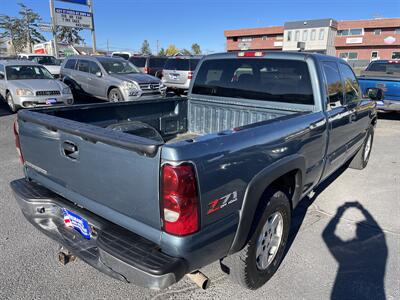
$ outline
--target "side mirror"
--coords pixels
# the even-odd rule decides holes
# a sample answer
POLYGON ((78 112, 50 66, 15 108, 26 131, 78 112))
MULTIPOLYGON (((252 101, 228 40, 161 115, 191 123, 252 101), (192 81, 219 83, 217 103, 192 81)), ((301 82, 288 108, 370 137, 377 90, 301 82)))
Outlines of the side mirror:
POLYGON ((98 73, 97 71, 95 75, 98 77, 102 77, 102 73, 99 71, 98 73))
POLYGON ((375 101, 379 101, 383 99, 384 98, 384 94, 382 89, 378 88, 368 88, 367 90, 367 94, 368 98, 375 101))

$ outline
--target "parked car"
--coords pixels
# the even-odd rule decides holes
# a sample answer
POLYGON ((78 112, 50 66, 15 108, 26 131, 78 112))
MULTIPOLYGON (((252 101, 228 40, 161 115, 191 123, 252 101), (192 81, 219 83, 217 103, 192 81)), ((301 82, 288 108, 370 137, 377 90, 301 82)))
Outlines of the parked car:
POLYGON ((19 60, 0 60, 0 95, 7 103, 11 111, 15 112, 20 108, 29 108, 45 106, 64 105, 70 105, 74 103, 73 96, 69 87, 53 77, 45 67, 34 62, 19 60))
POLYGON ((162 72, 165 64, 168 59, 168 57, 162 56, 133 56, 129 58, 130 63, 131 62, 137 67, 144 73, 152 75, 158 78, 162 78, 162 72))
POLYGON ((186 274, 202 276, 197 270, 218 260, 223 269, 233 280, 250 289, 260 288, 276 272, 283 258, 288 241, 292 212, 299 202, 347 161, 353 169, 366 168, 370 156, 377 117, 374 101, 363 99, 355 76, 350 66, 342 60, 335 57, 309 53, 251 52, 212 54, 204 58, 197 69, 188 97, 175 97, 149 102, 96 104, 55 110, 20 111, 16 125, 16 144, 21 154, 26 178, 11 182, 11 187, 25 217, 39 230, 64 246, 59 255, 65 263, 74 255, 114 278, 155 289, 165 288, 178 281, 186 274))
POLYGON ((369 88, 377 88, 381 89, 384 95, 382 100, 377 101, 377 107, 379 110, 392 111, 400 111, 400 60, 375 60, 369 64, 365 71, 364 70, 359 78, 360 85, 364 94, 368 94, 369 88))
POLYGON ((75 93, 88 95, 113 102, 140 100, 157 97, 164 97, 166 89, 160 79, 150 75, 144 74, 130 62, 117 58, 113 58, 101 56, 70 56, 64 60, 61 70, 61 78, 75 93))
POLYGON ((179 95, 187 92, 189 88, 195 70, 197 65, 201 58, 200 56, 178 56, 176 57, 172 57, 167 60, 164 67, 162 80, 165 85, 168 89, 173 91, 179 95))
POLYGON ((55 78, 59 78, 60 74, 60 66, 62 61, 60 59, 56 59, 54 56, 45 54, 18 54, 18 57, 22 59, 26 59, 42 65, 46 67, 46 68, 55 78))
POLYGON ((130 52, 122 51, 123 52, 117 51, 119 52, 113 52, 111 55, 111 57, 118 58, 123 58, 123 59, 127 60, 132 56, 134 55, 130 52))

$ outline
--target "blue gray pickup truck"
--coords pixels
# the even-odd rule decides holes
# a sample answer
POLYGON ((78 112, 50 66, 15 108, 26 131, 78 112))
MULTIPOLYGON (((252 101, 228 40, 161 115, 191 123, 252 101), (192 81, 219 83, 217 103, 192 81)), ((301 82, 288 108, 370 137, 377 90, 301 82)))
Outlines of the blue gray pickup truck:
MULTIPOLYGON (((163 289, 177 282, 187 273, 189 277, 199 274, 199 269, 218 260, 222 269, 236 282, 249 289, 259 288, 276 272, 283 258, 287 244, 292 212, 300 201, 336 170, 347 162, 352 168, 363 169, 368 163, 377 119, 374 101, 363 99, 356 76, 344 60, 317 54, 274 52, 240 52, 210 55, 202 59, 198 66, 187 97, 123 103, 111 103, 20 111, 14 128, 17 147, 26 177, 10 183, 25 218, 43 233, 61 244, 61 258, 77 257, 110 276, 130 283, 155 289, 163 289)), ((369 95, 377 101, 378 93, 372 88, 369 95)))
POLYGON ((383 94, 381 100, 377 102, 377 109, 384 111, 396 111, 400 112, 400 60, 377 60, 370 63, 366 69, 358 79, 363 93, 367 95, 370 88, 380 88, 383 94))

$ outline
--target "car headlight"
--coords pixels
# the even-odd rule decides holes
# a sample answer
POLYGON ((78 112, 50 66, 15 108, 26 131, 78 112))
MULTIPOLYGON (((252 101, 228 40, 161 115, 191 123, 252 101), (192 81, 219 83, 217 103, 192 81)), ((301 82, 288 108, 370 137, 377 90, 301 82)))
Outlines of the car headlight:
POLYGON ((17 96, 34 96, 34 94, 32 90, 23 88, 17 88, 16 91, 17 96))
POLYGON ((128 81, 123 81, 121 85, 122 89, 129 90, 139 90, 139 87, 135 83, 128 81))
POLYGON ((69 87, 65 87, 64 89, 63 87, 62 94, 64 94, 68 95, 72 94, 72 92, 70 88, 69 87))

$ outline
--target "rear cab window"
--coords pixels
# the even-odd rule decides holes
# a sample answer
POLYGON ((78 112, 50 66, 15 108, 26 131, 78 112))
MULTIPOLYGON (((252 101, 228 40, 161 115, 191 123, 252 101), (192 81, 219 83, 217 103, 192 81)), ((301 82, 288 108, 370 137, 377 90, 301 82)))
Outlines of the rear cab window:
POLYGON ((192 90, 192 94, 237 98, 265 101, 309 105, 314 105, 314 99, 311 81, 307 63, 299 60, 244 58, 240 59, 232 58, 222 59, 205 60, 198 71, 192 90))
POLYGON ((144 57, 132 57, 128 60, 132 63, 137 67, 140 68, 144 68, 146 64, 146 58, 144 57))
POLYGON ((367 71, 379 72, 392 73, 400 73, 400 63, 380 62, 373 62, 368 66, 367 71))

